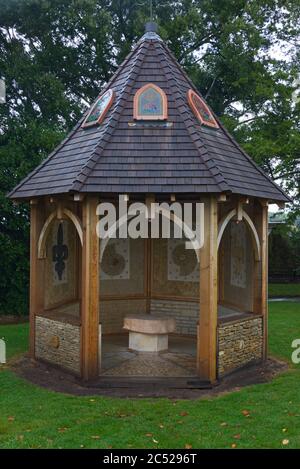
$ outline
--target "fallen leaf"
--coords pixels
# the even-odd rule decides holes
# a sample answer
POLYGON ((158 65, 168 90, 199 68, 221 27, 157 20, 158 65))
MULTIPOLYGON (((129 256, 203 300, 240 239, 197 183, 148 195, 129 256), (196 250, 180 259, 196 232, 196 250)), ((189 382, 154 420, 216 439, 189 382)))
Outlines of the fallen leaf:
POLYGON ((20 435, 17 437, 21 442, 24 438, 24 435, 20 435))
POLYGON ((288 445, 289 444, 289 440, 288 439, 284 439, 283 441, 282 439, 282 444, 284 445, 288 445))
POLYGON ((241 435, 239 434, 237 434, 235 435, 234 436, 235 439, 240 439, 241 437, 241 435))
POLYGON ((151 433, 146 433, 145 437, 146 436, 149 437, 153 437, 153 434, 151 433))
POLYGON ((245 417, 249 417, 250 415, 250 411, 246 410, 243 410, 242 413, 245 417))
POLYGON ((234 442, 231 446, 231 448, 236 448, 237 446, 234 442))
POLYGON ((228 425, 226 422, 222 422, 220 425, 220 426, 224 427, 228 425))
POLYGON ((158 444, 158 441, 153 438, 153 440, 152 441, 157 444, 158 444))
POLYGON ((159 424, 159 428, 163 429, 164 427, 164 425, 163 424, 159 424))
POLYGON ((189 415, 188 412, 183 411, 183 412, 180 413, 181 416, 185 416, 189 415))
POLYGON ((287 430, 288 429, 284 428, 283 427, 282 432, 286 433, 284 432, 287 432, 287 430))
POLYGON ((68 430, 68 428, 66 427, 61 427, 63 428, 58 428, 58 432, 62 433, 68 430))
POLYGON ((13 422, 15 419, 15 417, 11 416, 9 416, 7 420, 10 422, 13 422))
POLYGON ((185 444, 185 449, 192 449, 192 445, 190 444, 185 444))
POLYGON ((100 438, 100 436, 98 435, 94 435, 96 436, 91 436, 92 439, 99 440, 100 438))
POLYGON ((90 402, 95 402, 95 399, 90 399, 90 402))

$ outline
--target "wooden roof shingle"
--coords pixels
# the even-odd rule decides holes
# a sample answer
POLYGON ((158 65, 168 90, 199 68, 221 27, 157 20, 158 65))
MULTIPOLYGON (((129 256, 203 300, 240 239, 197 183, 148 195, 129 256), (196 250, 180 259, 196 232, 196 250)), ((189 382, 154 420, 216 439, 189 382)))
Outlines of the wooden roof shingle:
POLYGON ((82 118, 62 143, 30 174, 8 195, 15 200, 64 193, 154 193, 158 194, 175 193, 187 194, 216 193, 224 192, 264 198, 275 201, 290 201, 286 195, 251 159, 239 146, 223 127, 216 117, 220 127, 216 129, 201 125, 195 117, 188 103, 187 92, 192 89, 198 92, 171 52, 155 32, 147 32, 128 56, 102 92, 110 88, 115 91, 115 99, 111 107, 101 125, 87 128, 80 127, 87 113, 82 118), (135 92, 147 83, 153 83, 162 88, 167 95, 168 103, 168 122, 142 122, 133 120, 133 101, 135 92))

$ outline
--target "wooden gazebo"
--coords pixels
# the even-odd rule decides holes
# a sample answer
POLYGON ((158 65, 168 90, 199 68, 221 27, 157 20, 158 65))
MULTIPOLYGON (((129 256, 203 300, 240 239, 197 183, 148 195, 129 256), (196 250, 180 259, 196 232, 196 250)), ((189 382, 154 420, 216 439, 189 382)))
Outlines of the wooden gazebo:
POLYGON ((149 23, 145 34, 119 68, 92 106, 66 138, 50 155, 10 193, 11 199, 30 202, 31 211, 30 298, 30 352, 32 357, 61 367, 89 381, 97 378, 104 372, 109 377, 109 368, 103 368, 103 341, 112 342, 124 333, 123 325, 124 317, 131 314, 161 314, 175 319, 177 337, 195 343, 194 359, 195 371, 189 373, 211 383, 240 367, 265 359, 267 355, 267 326, 268 202, 283 203, 290 201, 284 192, 268 178, 226 131, 157 33, 155 24, 149 23), (129 204, 136 202, 200 202, 204 204, 204 244, 198 253, 185 252, 178 239, 114 239, 108 242, 100 260, 101 243, 96 232, 98 219, 97 206, 102 201, 118 203, 120 195, 129 204))

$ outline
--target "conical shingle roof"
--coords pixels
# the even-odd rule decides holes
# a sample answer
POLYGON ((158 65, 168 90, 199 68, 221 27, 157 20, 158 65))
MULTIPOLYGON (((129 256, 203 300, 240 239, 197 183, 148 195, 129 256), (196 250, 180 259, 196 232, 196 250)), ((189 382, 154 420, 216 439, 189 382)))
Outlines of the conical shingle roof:
POLYGON ((198 92, 161 38, 155 32, 147 32, 122 64, 101 94, 106 90, 111 89, 115 91, 115 98, 111 107, 100 125, 87 128, 81 128, 87 112, 67 137, 52 154, 11 192, 10 197, 16 199, 75 192, 84 193, 101 193, 110 194, 117 193, 194 194, 223 192, 264 198, 275 201, 290 201, 284 192, 274 183, 263 172, 239 146, 219 122, 219 128, 213 128, 201 125, 190 108, 187 97, 188 89, 198 92), (135 92, 148 83, 152 83, 160 87, 166 94, 168 102, 168 121, 146 122, 133 120, 133 103, 135 92))

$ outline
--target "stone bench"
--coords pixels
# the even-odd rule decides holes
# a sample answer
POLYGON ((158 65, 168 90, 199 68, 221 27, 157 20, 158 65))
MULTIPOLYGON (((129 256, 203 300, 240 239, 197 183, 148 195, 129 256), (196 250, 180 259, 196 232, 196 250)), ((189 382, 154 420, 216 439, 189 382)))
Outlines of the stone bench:
POLYGON ((176 327, 176 321, 172 318, 155 314, 136 315, 129 315, 124 318, 124 324, 123 328, 129 331, 129 348, 133 350, 144 352, 158 352, 168 349, 168 334, 175 331, 176 327))

